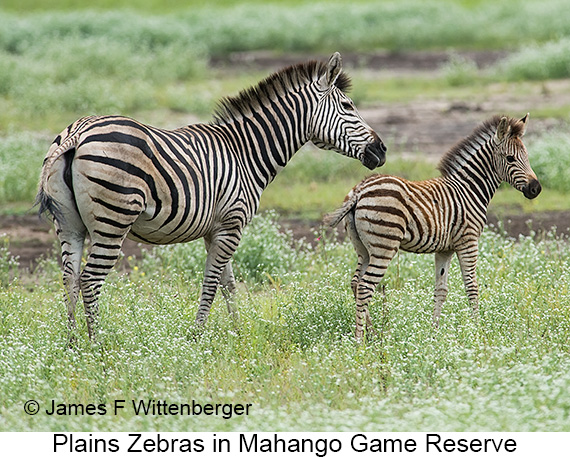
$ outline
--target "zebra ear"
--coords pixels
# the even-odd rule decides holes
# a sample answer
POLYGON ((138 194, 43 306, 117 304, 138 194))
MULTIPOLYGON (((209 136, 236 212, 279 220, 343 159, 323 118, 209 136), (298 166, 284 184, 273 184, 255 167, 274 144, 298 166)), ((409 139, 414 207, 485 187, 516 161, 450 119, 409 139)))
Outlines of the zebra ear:
POLYGON ((529 116, 529 113, 527 113, 524 117, 520 119, 520 121, 523 125, 523 128, 521 133, 520 136, 521 138, 525 133, 527 128, 529 116))
POLYGON ((336 81, 342 69, 342 61, 341 56, 339 52, 335 52, 331 57, 327 65, 327 69, 325 74, 320 78, 319 83, 320 87, 325 90, 331 87, 336 81))
POLYGON ((502 117, 497 127, 497 129, 495 135, 495 141, 498 143, 502 142, 509 134, 510 132, 510 126, 507 118, 506 117, 502 117))

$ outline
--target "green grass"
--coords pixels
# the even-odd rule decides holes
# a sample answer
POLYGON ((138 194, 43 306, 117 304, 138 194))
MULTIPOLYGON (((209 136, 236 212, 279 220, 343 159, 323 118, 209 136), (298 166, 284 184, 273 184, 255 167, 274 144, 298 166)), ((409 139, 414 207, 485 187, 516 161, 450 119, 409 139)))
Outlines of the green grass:
POLYGON ((570 244, 551 235, 539 240, 520 238, 516 242, 488 231, 482 236, 478 272, 481 289, 481 314, 477 324, 471 318, 456 261, 450 275, 450 291, 439 332, 431 328, 433 257, 401 254, 392 262, 386 280, 386 299, 377 293, 370 310, 381 336, 361 345, 353 342, 354 306, 348 284, 356 259, 351 245, 322 238, 315 247, 283 247, 270 216, 247 235, 241 264, 251 256, 260 272, 272 271, 271 281, 244 278, 236 298, 241 320, 235 329, 220 297, 216 300, 205 331, 196 338, 192 330, 200 286, 201 268, 179 268, 176 262, 187 262, 188 255, 197 259, 203 249, 201 242, 164 254, 158 248, 129 275, 113 273, 104 287, 101 303, 101 333, 98 344, 88 343, 83 318, 79 322, 79 338, 75 350, 67 347, 65 313, 57 264, 48 260, 35 275, 35 284, 16 279, 0 288, 0 394, 2 398, 0 430, 73 431, 169 430, 176 431, 272 431, 277 430, 394 431, 569 431, 570 347, 570 250, 570 244), (130 408, 115 416, 111 410, 114 400, 152 400, 179 402, 252 404, 250 414, 226 420, 213 416, 136 416, 130 408), (49 416, 43 410, 52 402, 105 404, 110 412, 102 416, 49 416), (24 414, 23 405, 29 399, 37 399, 42 409, 35 417, 24 414), (286 271, 272 270, 275 259, 288 265, 286 271), (251 249, 278 244, 280 249, 251 249))
POLYGON ((361 1, 354 4, 321 2, 247 3, 224 1, 208 7, 197 4, 183 8, 168 5, 157 15, 157 2, 142 2, 140 9, 110 9, 102 3, 100 9, 73 9, 74 2, 51 3, 53 12, 38 2, 4 3, 0 15, 0 131, 58 129, 85 114, 119 112, 129 116, 162 108, 208 116, 219 96, 235 93, 231 84, 207 68, 210 57, 224 57, 234 52, 269 50, 277 54, 285 52, 330 54, 334 51, 365 53, 378 50, 403 51, 407 50, 484 48, 520 50, 490 72, 479 72, 472 62, 455 59, 443 69, 443 75, 434 79, 396 78, 379 82, 356 79, 354 98, 359 103, 408 99, 441 93, 468 98, 494 81, 556 78, 568 76, 567 45, 570 27, 565 19, 569 5, 563 1, 510 2, 506 4, 487 1, 478 2, 438 1, 420 2, 409 0, 403 2, 385 1, 381 3, 361 1))
POLYGON ((565 17, 569 10, 567 3, 561 0, 543 1, 515 1, 499 3, 488 0, 478 1, 425 1, 409 0, 402 2, 387 0, 380 2, 365 1, 349 2, 309 2, 305 1, 269 2, 251 1, 246 3, 227 0, 212 2, 206 7, 202 2, 178 3, 149 0, 134 3, 126 1, 114 3, 103 1, 95 9, 88 4, 63 0, 50 3, 50 8, 46 8, 45 3, 32 0, 21 2, 5 1, 2 6, 8 11, 14 11, 28 18, 56 11, 63 22, 74 15, 78 25, 69 22, 68 27, 75 29, 87 20, 94 22, 93 11, 102 16, 117 11, 122 15, 131 15, 130 25, 141 17, 160 16, 174 26, 185 25, 191 30, 187 32, 208 48, 211 54, 222 54, 235 50, 262 49, 299 50, 324 50, 333 45, 346 49, 367 50, 381 48, 394 50, 436 48, 444 49, 457 46, 466 46, 470 48, 503 48, 514 47, 537 40, 544 42, 568 34, 570 29, 565 17))
POLYGON ((510 80, 541 80, 561 78, 566 78, 570 76, 570 38, 564 36, 563 38, 545 43, 540 45, 533 45, 522 49, 518 52, 509 57, 499 65, 498 71, 510 80))
POLYGON ((0 198, 1 210, 10 206, 19 206, 23 203, 27 207, 31 206, 35 198, 39 178, 39 174, 43 160, 52 139, 41 135, 30 133, 19 133, 0 137, 0 198))

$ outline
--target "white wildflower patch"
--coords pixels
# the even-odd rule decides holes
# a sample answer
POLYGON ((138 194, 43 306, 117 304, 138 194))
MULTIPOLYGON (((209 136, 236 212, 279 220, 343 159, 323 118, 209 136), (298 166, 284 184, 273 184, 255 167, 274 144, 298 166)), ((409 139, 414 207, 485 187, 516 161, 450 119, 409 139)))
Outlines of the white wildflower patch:
POLYGON ((271 214, 253 221, 254 233, 246 234, 242 256, 236 260, 241 272, 235 304, 240 316, 236 322, 228 315, 223 297, 216 298, 207 327, 196 332, 194 320, 201 284, 203 244, 184 245, 148 252, 130 273, 113 274, 105 286, 101 301, 101 332, 95 345, 85 337, 82 306, 77 309, 79 328, 76 341, 69 347, 64 301, 50 265, 37 270, 37 287, 23 286, 17 280, 0 289, 0 385, 2 430, 200 430, 359 430, 366 431, 434 429, 445 431, 527 430, 568 431, 570 376, 570 244, 555 234, 508 239, 487 229, 481 238, 478 276, 481 287, 480 316, 472 319, 456 260, 452 265, 449 294, 438 331, 431 326, 433 295, 433 257, 401 254, 388 269, 384 291, 378 290, 370 306, 378 334, 359 344, 353 339, 354 301, 349 283, 356 259, 349 243, 324 240, 312 247, 296 245, 271 214), (193 405, 233 405, 231 419, 213 414, 150 414, 165 408, 180 411, 193 405), (78 414, 78 405, 105 406, 105 414, 78 414), (38 402, 41 410, 34 416, 25 413, 24 405, 30 398, 38 402), (47 414, 57 405, 75 405, 72 414, 47 414), (236 414, 240 407, 250 404, 248 414, 236 414))

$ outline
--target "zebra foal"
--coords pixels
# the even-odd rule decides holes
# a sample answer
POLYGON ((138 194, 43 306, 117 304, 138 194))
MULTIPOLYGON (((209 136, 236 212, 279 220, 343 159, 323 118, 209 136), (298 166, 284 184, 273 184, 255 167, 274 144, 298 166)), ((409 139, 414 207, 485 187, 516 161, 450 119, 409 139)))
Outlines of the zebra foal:
POLYGON ((221 102, 212 123, 191 125, 174 130, 158 129, 121 116, 92 116, 79 119, 58 135, 49 149, 42 168, 37 199, 41 213, 47 212, 53 219, 62 250, 62 261, 69 327, 76 328, 75 307, 81 293, 83 299, 89 336, 94 339, 98 318, 98 299, 104 280, 117 261, 125 237, 150 244, 170 244, 204 238, 208 253, 196 321, 200 326, 205 323, 219 284, 231 293, 236 288, 230 260, 238 245, 244 227, 257 211, 262 192, 302 145, 310 141, 316 145, 359 160, 371 170, 385 163, 386 148, 378 136, 362 118, 346 93, 351 79, 343 72, 340 54, 335 53, 327 63, 311 62, 295 65, 275 73, 257 85, 221 102), (85 239, 89 239, 89 252, 83 270, 81 260, 85 239))
POLYGON ((435 253, 435 282, 433 324, 438 327, 442 307, 447 295, 448 272, 453 253, 457 255, 468 299, 476 316, 478 312, 478 287, 476 279, 476 264, 478 253, 478 239, 485 224, 487 207, 500 183, 506 181, 530 199, 537 197, 541 190, 541 186, 529 163, 528 154, 522 141, 528 122, 528 114, 520 120, 496 116, 480 125, 466 138, 450 149, 442 158, 438 166, 441 176, 433 179, 414 182, 396 176, 374 175, 362 181, 349 192, 342 207, 325 217, 325 223, 334 227, 344 218, 346 229, 358 256, 358 264, 351 283, 357 306, 355 335, 359 340, 363 335, 364 320, 368 331, 374 332, 368 308, 368 304, 377 286, 383 278, 389 263, 399 249, 416 253, 435 253))

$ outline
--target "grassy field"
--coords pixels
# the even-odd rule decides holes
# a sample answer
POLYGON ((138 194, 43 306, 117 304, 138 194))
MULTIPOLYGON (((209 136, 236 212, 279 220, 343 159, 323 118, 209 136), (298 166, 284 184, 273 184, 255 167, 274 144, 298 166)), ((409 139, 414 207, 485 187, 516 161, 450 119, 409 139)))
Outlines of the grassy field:
MULTIPOLYGON (((379 93, 377 82, 368 82, 355 71, 356 102, 371 102, 414 94, 427 96, 447 91, 456 86, 468 86, 476 94, 485 85, 499 80, 516 81, 567 77, 570 73, 570 55, 567 51, 570 26, 565 19, 570 13, 570 6, 564 0, 498 3, 489 1, 467 2, 441 1, 382 2, 382 9, 374 2, 358 2, 347 9, 346 3, 312 2, 258 4, 251 3, 206 7, 197 5, 166 14, 153 14, 155 2, 146 2, 147 7, 136 11, 131 9, 42 11, 14 2, 3 3, 5 10, 0 10, 0 132, 26 130, 57 131, 82 114, 117 112, 138 116, 159 109, 198 114, 208 120, 216 100, 258 80, 262 75, 215 74, 207 66, 212 57, 223 58, 233 52, 269 50, 275 53, 294 52, 368 52, 376 50, 399 51, 433 49, 503 49, 513 51, 514 55, 487 72, 478 71, 470 62, 455 61, 444 76, 433 81, 403 80, 399 77, 382 83, 383 95, 379 93)), ((469 92, 463 87, 462 95, 469 98, 469 92)), ((62 2, 61 8, 69 7, 70 3, 62 2)))
POLYGON ((322 237, 314 248, 296 245, 278 229, 271 214, 258 218, 247 233, 236 259, 236 269, 242 281, 236 300, 241 320, 235 327, 221 298, 216 300, 206 330, 195 339, 192 324, 196 310, 204 252, 200 242, 157 249, 138 260, 131 275, 113 274, 105 287, 101 303, 102 331, 98 345, 87 342, 85 324, 80 322, 78 347, 69 350, 58 266, 49 260, 36 272, 33 288, 24 278, 0 289, 2 312, 0 323, 0 410, 2 430, 98 431, 142 430, 217 431, 326 430, 408 431, 415 430, 482 431, 569 431, 570 390, 570 245, 554 237, 507 239, 489 230, 483 234, 478 272, 481 289, 481 311, 478 324, 472 320, 455 261, 450 276, 450 295, 444 308, 442 326, 436 333, 431 326, 433 274, 433 257, 400 254, 388 271, 385 297, 378 293, 370 311, 381 335, 359 346, 353 339, 354 305, 348 285, 355 259, 351 246, 322 237), (115 400, 151 400, 178 402, 252 404, 250 414, 226 420, 213 416, 139 416, 128 408, 116 416, 110 411, 115 400), (46 414, 53 400, 57 403, 104 404, 109 410, 107 415, 57 416, 46 414), (39 402, 41 410, 35 417, 24 414, 23 405, 30 398, 39 402))
MULTIPOLYGON (((355 311, 349 283, 356 260, 351 246, 318 232, 312 247, 278 228, 281 215, 316 219, 339 204, 347 190, 368 173, 357 161, 305 147, 262 196, 263 214, 250 225, 235 257, 239 288, 236 300, 241 319, 234 325, 221 297, 217 297, 206 329, 199 335, 193 330, 205 254, 202 242, 158 248, 128 261, 129 273, 112 272, 101 297, 101 334, 98 344, 89 343, 79 307, 78 345, 68 348, 63 288, 55 251, 30 274, 21 274, 7 238, 0 236, 0 431, 201 431, 270 431, 274 430, 317 431, 570 431, 570 244, 557 233, 513 239, 488 228, 482 236, 478 269, 481 298, 479 322, 472 321, 456 260, 450 275, 450 291, 438 332, 431 328, 433 257, 399 254, 388 270, 385 295, 377 293, 371 311, 380 336, 358 345, 352 338, 355 311), (115 400, 251 404, 250 414, 225 419, 213 416, 151 416, 127 409, 116 415, 111 412, 115 400), (108 414, 56 416, 45 413, 52 403, 106 405, 108 414), (40 403, 38 415, 26 415, 23 405, 31 399, 40 403)), ((445 96, 467 101, 487 91, 537 89, 547 80, 570 77, 570 4, 564 0, 497 2, 478 0, 350 2, 275 2, 218 0, 212 3, 163 1, 103 1, 88 9, 71 0, 49 2, 4 0, 0 8, 0 216, 27 211, 33 203, 41 163, 52 138, 68 124, 82 115, 119 113, 171 127, 184 118, 208 120, 217 100, 258 81, 266 72, 211 67, 211 58, 226 59, 233 52, 259 51, 307 53, 489 49, 509 51, 508 57, 483 70, 468 60, 456 59, 429 78, 382 76, 381 84, 363 68, 352 68, 354 97, 360 107, 445 96)), ((570 134, 562 128, 527 141, 533 167, 545 188, 539 199, 528 202, 514 190, 501 189, 495 198, 495 210, 514 206, 527 213, 570 208, 570 134)), ((398 159, 398 145, 389 144, 392 155, 383 171, 418 180, 436 175, 433 162, 398 159)), ((569 121, 570 107, 562 106, 537 116, 569 121)))

